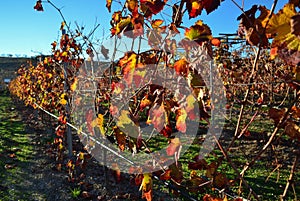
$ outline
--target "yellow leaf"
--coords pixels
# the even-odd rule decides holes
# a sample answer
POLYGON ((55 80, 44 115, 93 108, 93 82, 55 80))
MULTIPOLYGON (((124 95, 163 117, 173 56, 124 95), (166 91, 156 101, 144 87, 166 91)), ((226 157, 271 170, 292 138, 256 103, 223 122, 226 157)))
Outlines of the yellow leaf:
POLYGON ((150 173, 146 173, 144 174, 143 175, 143 179, 140 187, 139 190, 143 190, 144 191, 148 190, 147 187, 148 189, 148 184, 149 186, 152 182, 152 178, 150 173))
POLYGON ((93 128, 97 126, 100 130, 101 134, 103 135, 105 134, 105 130, 103 126, 104 120, 103 116, 102 114, 98 114, 97 118, 94 119, 91 123, 91 125, 93 128))
POLYGON ((81 151, 78 155, 78 157, 80 160, 84 160, 84 153, 82 152, 81 151))
POLYGON ((82 126, 80 126, 77 131, 77 133, 79 136, 82 132, 82 126))
POLYGON ((159 26, 163 23, 163 20, 159 19, 155 19, 157 20, 153 20, 151 23, 152 28, 156 29, 160 27, 159 26))
POLYGON ((67 100, 63 99, 60 99, 60 104, 65 105, 67 104, 67 100))
POLYGON ((268 34, 275 35, 273 42, 273 46, 276 45, 280 44, 285 41, 285 40, 287 36, 291 31, 290 21, 292 16, 294 16, 296 13, 295 6, 292 4, 288 3, 275 15, 271 18, 268 26, 266 30, 267 35, 268 34))
POLYGON ((130 115, 129 111, 125 110, 123 110, 122 109, 121 114, 118 120, 117 125, 118 127, 122 127, 125 128, 125 126, 123 125, 131 124, 133 123, 131 119, 129 117, 129 113, 130 115))
POLYGON ((194 103, 195 105, 196 101, 195 97, 191 94, 187 97, 187 100, 186 98, 187 104, 186 111, 189 112, 195 108, 194 103))
POLYGON ((130 24, 131 20, 131 19, 132 18, 129 17, 125 18, 121 19, 121 20, 117 25, 115 29, 115 31, 114 35, 118 35, 119 34, 130 24))
POLYGON ((64 57, 68 56, 68 52, 66 51, 65 51, 60 55, 63 57, 64 57))
POLYGON ((59 145, 58 149, 59 147, 59 150, 62 150, 64 147, 60 141, 59 145))
POLYGON ((60 30, 63 30, 65 25, 65 24, 64 20, 61 24, 60 30))
POLYGON ((71 91, 75 91, 77 87, 78 80, 79 79, 75 78, 73 83, 72 83, 70 87, 71 91))

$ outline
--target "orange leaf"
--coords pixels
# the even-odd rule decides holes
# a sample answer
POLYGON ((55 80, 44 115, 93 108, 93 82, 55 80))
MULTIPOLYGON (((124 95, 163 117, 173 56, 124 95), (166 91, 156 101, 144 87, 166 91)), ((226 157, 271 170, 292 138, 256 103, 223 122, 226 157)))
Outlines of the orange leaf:
POLYGON ((271 60, 275 59, 278 53, 277 54, 278 50, 278 47, 272 47, 270 50, 270 58, 271 60))
POLYGON ((167 170, 161 174, 159 178, 161 179, 159 180, 170 180, 171 178, 171 174, 170 176, 171 170, 169 169, 167 170))
POLYGON ((111 12, 111 10, 112 0, 106 0, 106 6, 109 12, 111 12))
POLYGON ((207 194, 203 197, 203 201, 225 201, 221 198, 218 198, 208 194, 207 194))
POLYGON ((186 2, 186 6, 189 14, 189 18, 194 18, 201 14, 203 7, 203 6, 200 0, 189 0, 186 2))
POLYGON ((292 109, 292 113, 294 118, 300 118, 300 108, 299 108, 295 106, 293 106, 292 109))
POLYGON ((151 119, 149 123, 153 124, 154 128, 158 131, 161 131, 164 127, 166 119, 166 116, 164 106, 163 104, 159 105, 156 105, 151 108, 150 113, 150 119, 151 119))
POLYGON ((133 15, 137 14, 138 8, 138 1, 136 0, 126 0, 126 4, 125 4, 129 11, 133 13, 133 15))
POLYGON ((71 92, 72 91, 75 91, 77 87, 78 82, 78 78, 74 78, 74 80, 70 87, 71 92))
POLYGON ((136 54, 133 52, 129 52, 124 54, 126 55, 119 60, 119 65, 122 69, 122 70, 124 77, 125 80, 128 85, 131 85, 133 80, 133 77, 135 69, 137 62, 137 54, 136 54))
POLYGON ((181 145, 180 139, 178 138, 174 138, 170 140, 170 143, 166 149, 167 155, 170 156, 174 155, 177 151, 178 152, 179 149, 181 145))
POLYGON ((143 197, 148 201, 152 201, 152 196, 153 192, 152 194, 152 189, 146 192, 143 192, 143 197))
POLYGON ((299 34, 299 21, 300 17, 296 17, 298 16, 297 12, 293 3, 287 3, 278 13, 271 18, 268 26, 265 33, 275 37, 272 42, 272 47, 278 47, 278 56, 286 62, 286 63, 296 65, 300 62, 300 38, 296 35, 299 34))
POLYGON ((181 132, 184 133, 186 132, 186 122, 187 114, 185 110, 183 109, 179 109, 177 113, 176 120, 176 129, 181 132))
POLYGON ((221 41, 217 38, 213 38, 212 40, 211 38, 211 43, 213 46, 220 47, 221 41))
POLYGON ((123 151, 125 150, 126 140, 126 135, 116 127, 112 128, 114 129, 114 131, 118 145, 120 150, 123 151))
POLYGON ((157 20, 153 20, 151 23, 152 28, 156 29, 160 27, 163 22, 163 20, 159 19, 155 19, 157 20))
POLYGON ((117 14, 115 15, 113 15, 113 19, 118 19, 118 21, 116 21, 116 26, 114 26, 111 30, 111 32, 112 36, 117 35, 119 35, 131 22, 131 18, 130 16, 126 17, 123 17, 125 18, 118 16, 120 15, 117 15, 121 13, 117 12, 113 14, 117 14))
POLYGON ((188 65, 189 65, 188 61, 184 58, 183 58, 179 60, 178 60, 174 63, 174 67, 177 74, 180 75, 187 75, 188 71, 188 65))
POLYGON ((146 107, 151 105, 152 103, 153 102, 148 99, 148 95, 146 95, 141 101, 140 106, 140 110, 142 110, 146 107))

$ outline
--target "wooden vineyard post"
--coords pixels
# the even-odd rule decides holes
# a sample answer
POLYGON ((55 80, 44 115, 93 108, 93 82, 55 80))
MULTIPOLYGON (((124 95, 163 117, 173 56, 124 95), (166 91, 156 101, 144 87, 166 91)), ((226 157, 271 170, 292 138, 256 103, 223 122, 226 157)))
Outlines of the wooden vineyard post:
MULTIPOLYGON (((72 146, 72 137, 71 128, 67 123, 66 132, 67 136, 68 152, 68 157, 71 158, 72 156, 73 151, 72 146)), ((64 89, 65 93, 69 95, 70 88, 68 84, 67 75, 67 65, 68 64, 64 63, 64 89)), ((70 107, 69 102, 68 100, 65 107, 66 111, 66 122, 70 122, 70 107)))
MULTIPOLYGON (((214 80, 213 75, 214 77, 213 70, 214 70, 213 65, 214 65, 212 60, 211 62, 210 60, 210 92, 211 108, 211 120, 212 124, 214 123, 214 104, 213 106, 214 102, 214 88, 213 84, 214 80)), ((213 125, 211 125, 213 126, 215 125, 213 125)))

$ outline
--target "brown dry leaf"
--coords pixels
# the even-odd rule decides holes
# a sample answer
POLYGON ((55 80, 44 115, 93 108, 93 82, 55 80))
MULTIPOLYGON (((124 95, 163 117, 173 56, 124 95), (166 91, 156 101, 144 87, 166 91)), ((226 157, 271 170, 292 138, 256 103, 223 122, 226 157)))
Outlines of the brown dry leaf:
POLYGON ((291 33, 297 36, 299 36, 300 34, 300 15, 299 13, 295 15, 291 18, 291 33))
POLYGON ((300 127, 292 121, 289 121, 286 126, 285 129, 285 134, 286 134, 292 139, 298 139, 296 140, 300 141, 300 127))
POLYGON ((87 199, 92 197, 92 194, 86 191, 83 191, 81 194, 83 198, 87 199))
POLYGON ((269 114, 270 118, 274 120, 274 123, 276 127, 287 110, 286 108, 279 109, 275 108, 271 108, 269 111, 269 114))
POLYGON ((239 24, 240 29, 238 34, 243 35, 245 34, 246 39, 249 44, 252 45, 258 46, 259 44, 264 47, 268 46, 268 42, 266 34, 264 33, 264 29, 266 25, 267 20, 270 14, 270 12, 265 6, 261 6, 253 5, 252 8, 246 11, 237 18, 237 20, 240 20, 240 26, 239 24), (260 14, 258 18, 254 18, 256 13, 258 9, 260 12, 260 14))
POLYGON ((16 164, 11 164, 13 165, 9 164, 5 164, 4 168, 5 166, 5 169, 12 169, 16 167, 16 164))

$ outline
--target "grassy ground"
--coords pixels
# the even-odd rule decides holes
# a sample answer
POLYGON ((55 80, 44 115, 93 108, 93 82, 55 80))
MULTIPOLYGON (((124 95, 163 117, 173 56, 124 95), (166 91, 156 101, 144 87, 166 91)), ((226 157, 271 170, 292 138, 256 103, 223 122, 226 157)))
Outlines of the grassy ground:
MULTIPOLYGON (((279 200, 280 195, 283 193, 290 174, 291 166, 295 156, 292 151, 297 149, 297 142, 291 140, 287 137, 283 136, 283 138, 274 144, 274 149, 268 148, 266 152, 256 162, 254 166, 247 170, 244 176, 245 179, 255 192, 260 196, 262 200, 279 200), (275 161, 275 157, 282 166, 277 170, 273 171, 276 168, 275 161)), ((242 137, 236 141, 230 154, 230 158, 239 171, 240 173, 244 166, 253 159, 266 142, 268 138, 268 134, 272 132, 274 128, 272 121, 262 116, 258 116, 257 118, 249 128, 250 135, 242 137), (267 136, 263 137, 264 133, 267 136)), ((188 179, 190 171, 188 168, 188 161, 195 157, 200 150, 202 142, 201 143, 201 137, 194 141, 194 145, 191 145, 180 160, 183 164, 184 176, 188 179)), ((236 122, 234 117, 232 122, 227 122, 220 138, 220 143, 226 148, 233 137, 236 122)), ((225 161, 219 166, 218 170, 226 175, 229 180, 232 180, 236 178, 236 174, 231 166, 225 161)), ((229 195, 238 195, 238 191, 241 190, 240 196, 247 198, 250 192, 243 186, 239 189, 239 182, 230 187, 229 195)), ((214 150, 206 159, 206 161, 211 162, 216 161, 224 156, 216 146, 214 150)), ((299 166, 298 164, 294 179, 295 185, 295 191, 298 195, 300 191, 300 175, 299 166)), ((294 192, 290 186, 286 200, 294 200, 294 192)), ((246 124, 251 118, 251 111, 246 111, 246 114, 243 120, 246 124)), ((197 171, 198 176, 205 175, 205 171, 197 171)), ((198 196, 198 200, 202 198, 203 194, 195 193, 194 196, 198 196)), ((209 187, 204 194, 211 190, 209 187)))
POLYGON ((0 197, 2 201, 9 200, 15 200, 22 197, 25 201, 30 195, 30 191, 20 191, 18 183, 23 182, 26 177, 24 174, 23 169, 31 165, 30 160, 34 151, 32 145, 30 145, 28 136, 25 131, 25 126, 22 121, 15 108, 9 96, 2 94, 0 97, 0 159, 0 197))
MULTIPOLYGON (((0 94, 0 201, 21 200, 47 200, 47 196, 53 195, 57 194, 58 200, 62 198, 62 195, 70 200, 74 199, 77 192, 75 187, 65 187, 69 185, 62 180, 64 174, 57 172, 50 173, 49 167, 53 162, 45 162, 41 157, 45 157, 45 153, 41 153, 37 158, 38 145, 32 141, 34 133, 28 130, 22 120, 21 115, 29 115, 16 110, 15 106, 8 95, 0 94), (48 190, 42 193, 43 189, 48 190), (59 194, 56 190, 59 189, 59 194)), ((276 146, 276 153, 270 149, 262 157, 255 165, 247 171, 244 177, 255 192, 261 196, 262 200, 277 200, 283 192, 289 175, 291 164, 294 158, 293 154, 288 154, 296 147, 287 139, 276 146), (267 180, 267 178, 275 167, 272 163, 274 158, 277 153, 279 161, 282 165, 279 171, 275 171, 267 180)), ((267 133, 272 131, 273 125, 271 121, 265 121, 263 117, 259 117, 249 129, 251 134, 250 138, 240 138, 234 145, 230 157, 239 170, 241 171, 246 162, 251 160, 263 145, 264 142, 251 138, 262 133, 267 133)), ((199 153, 203 139, 202 136, 207 130, 202 129, 192 145, 188 149, 180 160, 186 180, 189 180, 190 174, 188 167, 188 163, 199 153)), ((233 118, 233 122, 226 125, 224 132, 220 139, 221 143, 226 147, 232 137, 235 118, 233 118)), ((228 179, 234 179, 236 175, 232 168, 225 161, 218 169, 223 173, 225 173, 228 179)), ((153 139, 153 150, 160 150, 167 142, 163 136, 161 139, 153 139)), ((206 159, 209 162, 215 161, 222 156, 221 152, 216 148, 214 152, 206 159)), ((295 179, 295 192, 300 193, 300 172, 297 171, 295 179)), ((198 192, 191 195, 200 200, 206 192, 214 193, 211 188, 206 188, 203 194, 198 192)), ((236 195, 239 189, 239 184, 237 183, 231 187, 230 195, 236 195)), ((168 192, 162 185, 155 185, 154 192, 159 191, 168 192)), ((93 168, 89 170, 94 180, 99 179, 98 184, 104 182, 100 179, 103 175, 96 179, 93 168)), ((248 193, 247 189, 243 188, 241 196, 247 198, 248 193)), ((287 200, 293 200, 293 193, 290 189, 287 200)), ((174 196, 174 200, 184 200, 183 198, 174 196)), ((197 171, 199 176, 206 174, 203 172, 197 171)), ((44 139, 39 139, 41 144, 45 143, 44 139)), ((53 198, 49 200, 57 200, 53 198)))

